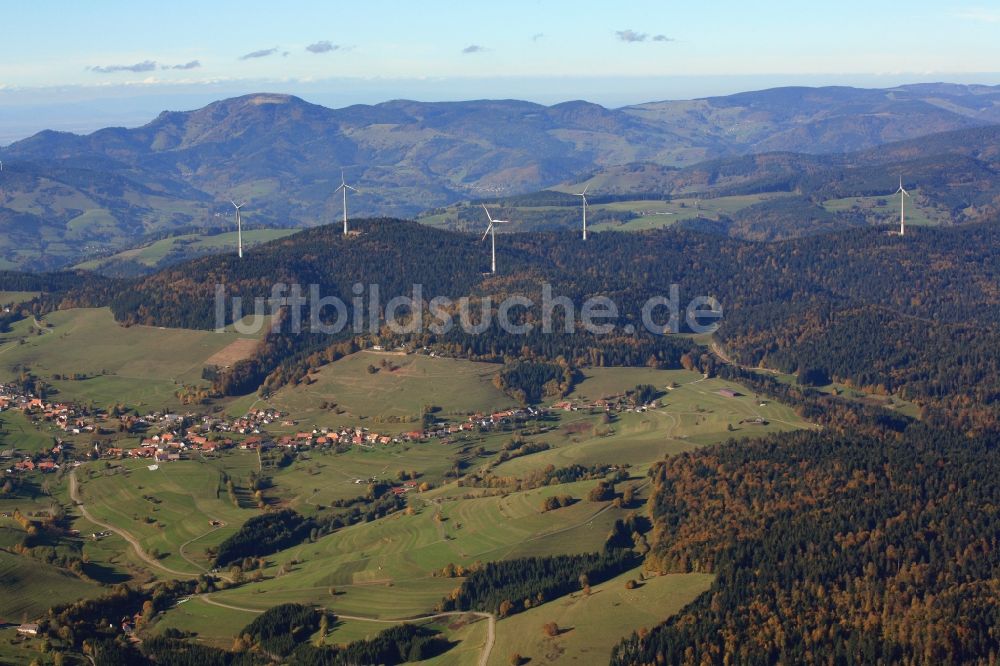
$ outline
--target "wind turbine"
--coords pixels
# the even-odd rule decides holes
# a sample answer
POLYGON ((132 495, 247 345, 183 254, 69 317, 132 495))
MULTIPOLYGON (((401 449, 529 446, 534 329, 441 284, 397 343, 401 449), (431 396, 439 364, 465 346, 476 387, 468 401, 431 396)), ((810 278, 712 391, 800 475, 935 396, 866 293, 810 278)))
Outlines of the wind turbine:
POLYGON ((335 191, 335 192, 343 191, 343 232, 345 236, 348 234, 348 223, 347 200, 347 190, 351 190, 357 192, 356 188, 347 185, 344 175, 344 171, 342 168, 342 183, 335 191))
POLYGON ((238 257, 243 258, 242 236, 241 227, 241 216, 240 211, 241 207, 245 205, 245 202, 238 204, 233 200, 231 200, 232 205, 236 208, 236 218, 238 230, 238 257))
POLYGON ((489 224, 481 240, 481 242, 485 240, 488 235, 491 237, 491 270, 493 274, 496 274, 496 251, 495 234, 496 224, 508 224, 511 222, 504 220, 494 220, 485 204, 482 204, 489 220, 489 224))
POLYGON ((581 197, 582 201, 582 215, 583 229, 582 236, 583 240, 587 240, 587 208, 588 204, 586 198, 586 192, 589 187, 589 183, 581 193, 574 194, 581 197))
POLYGON ((910 198, 909 193, 903 188, 902 181, 902 177, 900 176, 899 188, 896 193, 900 195, 900 235, 905 237, 905 198, 910 198))

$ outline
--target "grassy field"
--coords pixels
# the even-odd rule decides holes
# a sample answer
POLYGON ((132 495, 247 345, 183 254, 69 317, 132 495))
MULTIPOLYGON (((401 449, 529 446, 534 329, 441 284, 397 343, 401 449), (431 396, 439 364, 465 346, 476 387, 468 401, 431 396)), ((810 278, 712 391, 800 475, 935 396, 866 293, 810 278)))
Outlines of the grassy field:
POLYGON ((19 410, 11 409, 0 413, 0 450, 15 449, 18 454, 31 454, 53 446, 54 442, 53 435, 40 427, 35 425, 19 410))
MULTIPOLYGON (((588 228, 593 231, 641 231, 669 226, 680 221, 697 218, 718 219, 723 215, 729 215, 758 203, 787 195, 782 193, 757 194, 712 198, 675 198, 670 201, 648 200, 630 200, 607 203, 594 203, 589 206, 590 219, 600 213, 623 214, 621 220, 591 223, 588 228), (624 214, 640 216, 626 221, 624 214)), ((546 213, 565 213, 570 208, 558 206, 506 206, 505 210, 510 219, 516 220, 520 216, 536 220, 545 218, 546 213)), ((419 218, 419 222, 432 226, 452 226, 459 218, 459 212, 468 204, 456 204, 443 212, 419 218)))
POLYGON ((334 500, 352 498, 364 493, 366 486, 354 482, 374 478, 396 479, 399 470, 416 471, 422 479, 438 483, 453 465, 452 458, 459 455, 464 443, 460 442, 449 445, 435 441, 422 444, 406 444, 371 447, 354 447, 348 452, 339 454, 316 450, 303 454, 288 467, 276 471, 273 476, 274 488, 269 493, 280 497, 301 512, 308 514, 319 505, 328 505, 334 500))
POLYGON ((555 431, 528 438, 548 443, 552 449, 509 461, 497 467, 497 474, 521 476, 548 463, 556 466, 628 463, 639 467, 693 447, 735 438, 808 427, 788 406, 766 400, 765 406, 752 394, 738 385, 718 379, 706 379, 695 373, 684 371, 660 371, 641 368, 598 368, 586 370, 584 379, 569 397, 588 401, 622 392, 640 383, 647 383, 665 390, 659 407, 648 411, 616 414, 607 424, 601 409, 591 413, 587 410, 562 413, 559 426, 555 431), (734 398, 724 397, 717 392, 722 389, 732 389, 741 394, 734 398), (764 419, 766 424, 739 423, 764 419), (676 381, 677 388, 665 389, 676 381))
POLYGON ((72 575, 37 560, 0 551, 0 618, 9 622, 20 622, 24 619, 31 620, 41 615, 53 605, 75 601, 79 599, 99 596, 105 590, 94 584, 88 583, 72 575))
MULTIPOLYGON (((883 197, 856 197, 828 200, 822 204, 825 209, 831 212, 837 212, 857 210, 872 218, 883 219, 888 224, 895 224, 898 230, 899 216, 899 196, 885 196, 883 197)), ((951 219, 948 211, 938 209, 932 206, 923 206, 917 203, 917 194, 914 190, 911 194, 914 198, 906 200, 906 224, 918 226, 935 226, 943 223, 951 219)))
POLYGON ((270 403, 305 423, 323 426, 356 425, 360 423, 373 430, 399 432, 419 428, 424 406, 439 406, 441 416, 487 411, 513 405, 514 401, 492 385, 492 378, 500 368, 496 365, 418 355, 405 355, 363 351, 323 367, 315 376, 315 384, 283 388, 272 397, 270 403), (323 402, 336 403, 337 410, 321 409, 323 402), (368 370, 369 365, 381 368, 372 375, 368 370), (381 367, 383 362, 390 364, 396 369, 381 367))
POLYGON ((322 604, 345 614, 382 618, 406 617, 430 612, 436 603, 458 583, 454 580, 431 576, 448 563, 462 564, 552 552, 570 553, 595 551, 601 547, 614 520, 626 513, 607 504, 582 501, 557 511, 541 513, 542 498, 555 493, 583 497, 594 482, 580 482, 501 496, 455 499, 429 493, 410 497, 410 504, 418 509, 413 516, 398 513, 378 521, 351 526, 325 538, 277 553, 265 573, 272 577, 256 585, 220 592, 212 598, 235 606, 261 609, 288 601, 322 604))
POLYGON ((30 300, 39 295, 39 292, 17 291, 0 291, 0 306, 4 306, 8 305, 21 303, 30 300))
POLYGON ((252 337, 229 332, 224 333, 139 326, 123 327, 116 323, 108 308, 60 310, 47 315, 44 322, 52 327, 38 328, 31 319, 19 321, 7 334, 0 334, 0 382, 15 378, 19 368, 27 367, 57 389, 59 398, 83 402, 94 402, 102 406, 123 401, 131 405, 156 409, 163 407, 178 408, 179 402, 174 394, 182 384, 204 384, 200 374, 207 359, 240 337, 252 337), (78 372, 88 378, 80 380, 52 379, 53 374, 72 375, 78 372))
POLYGON ((639 571, 635 570, 593 587, 589 596, 576 593, 499 621, 497 625, 496 646, 488 663, 497 666, 506 666, 515 652, 534 664, 586 664, 607 663, 612 647, 622 638, 641 627, 652 628, 680 610, 709 588, 714 577, 707 574, 677 574, 654 577, 640 583, 636 589, 626 590, 626 580, 639 578, 639 571), (556 637, 549 637, 544 634, 542 625, 554 621, 561 631, 556 637))
POLYGON ((642 212, 641 217, 619 224, 613 223, 596 224, 591 228, 595 231, 640 231, 668 226, 680 221, 697 218, 718 219, 724 215, 730 215, 742 209, 784 195, 778 194, 763 194, 698 199, 688 198, 678 198, 668 202, 629 201, 595 205, 591 209, 621 212, 642 212))
MULTIPOLYGON (((264 495, 275 506, 291 506, 308 515, 333 501, 363 494, 366 486, 354 481, 371 477, 394 478, 399 470, 415 470, 435 488, 406 496, 410 510, 353 526, 268 556, 262 580, 181 603, 163 615, 155 631, 170 627, 198 632, 198 640, 218 646, 230 646, 233 635, 260 611, 284 602, 317 604, 343 615, 392 620, 428 614, 460 581, 435 575, 443 566, 523 557, 599 551, 616 519, 631 510, 586 499, 594 480, 499 494, 445 482, 444 474, 461 458, 473 469, 488 462, 514 433, 491 433, 452 441, 353 448, 345 453, 317 450, 303 452, 287 467, 268 470, 273 484, 264 495), (555 494, 575 497, 577 502, 555 511, 541 512, 542 500, 555 494)), ((648 491, 644 471, 663 455, 734 437, 807 427, 788 406, 761 400, 743 387, 690 372, 632 368, 588 368, 568 398, 581 409, 553 412, 548 431, 524 436, 549 443, 552 449, 510 460, 494 468, 494 475, 522 477, 547 465, 630 463, 632 484, 639 487, 638 507, 648 491), (583 405, 630 390, 638 384, 651 384, 663 392, 655 409, 606 415, 583 405), (735 398, 719 394, 723 387, 739 392, 735 398), (767 425, 746 423, 761 417, 767 425)), ((235 507, 219 482, 222 469, 240 484, 259 465, 256 453, 235 451, 218 456, 165 464, 151 472, 148 461, 86 464, 77 471, 84 503, 94 516, 134 535, 148 552, 158 552, 163 566, 193 574, 211 567, 203 549, 219 543, 259 509, 235 507), (208 521, 221 519, 226 525, 215 530, 208 521)), ((337 421, 363 423, 374 430, 409 429, 410 423, 388 423, 418 416, 426 404, 439 405, 442 415, 487 411, 511 402, 490 383, 497 366, 421 356, 362 352, 322 368, 312 383, 284 389, 272 398, 275 405, 292 413, 296 431, 337 421), (345 413, 320 409, 323 401, 336 403, 345 413)), ((612 644, 636 628, 659 623, 708 588, 711 576, 668 576, 655 578, 628 592, 623 583, 637 572, 596 587, 590 597, 571 595, 501 622, 492 663, 506 663, 514 650, 538 663, 604 661, 612 644), (551 619, 565 629, 557 638, 544 638, 540 626, 551 619)), ((110 577, 166 576, 148 570, 117 536, 84 544, 88 555, 110 577)), ((436 664, 475 665, 485 638, 484 624, 455 622, 443 628, 456 646, 432 661, 436 664)), ((336 624, 326 641, 340 644, 373 635, 388 625, 351 620, 336 624)), ((75 524, 82 532, 95 529, 79 518, 75 524)))
POLYGON ((246 519, 260 512, 254 508, 235 508, 223 486, 220 490, 220 471, 224 468, 237 485, 257 466, 257 455, 251 452, 234 452, 224 457, 210 462, 180 461, 159 465, 155 471, 148 469, 150 461, 126 460, 112 470, 97 465, 84 467, 77 472, 82 500, 95 518, 121 528, 136 537, 147 552, 158 551, 163 565, 176 570, 196 574, 211 567, 204 551, 207 546, 216 545, 233 533, 246 519), (210 525, 211 520, 222 521, 225 525, 216 529, 210 525))
MULTIPOLYGON (((133 261, 145 266, 154 267, 172 254, 179 259, 190 255, 224 251, 230 248, 234 251, 237 245, 237 233, 233 231, 209 236, 198 234, 182 235, 159 240, 143 247, 126 250, 111 256, 87 261, 77 265, 76 268, 87 270, 99 270, 104 266, 119 261, 133 261)), ((284 237, 300 231, 300 229, 255 229, 243 231, 244 248, 284 237)))

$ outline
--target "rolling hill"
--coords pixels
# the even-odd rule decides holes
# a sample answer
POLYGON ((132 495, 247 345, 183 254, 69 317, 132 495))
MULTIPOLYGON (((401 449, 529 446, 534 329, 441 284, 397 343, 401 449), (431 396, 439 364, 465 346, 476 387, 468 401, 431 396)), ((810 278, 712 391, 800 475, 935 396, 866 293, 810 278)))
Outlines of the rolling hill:
MULTIPOLYGON (((248 199, 247 222, 265 226, 312 226, 333 220, 340 212, 340 199, 333 195, 341 167, 360 192, 350 203, 356 213, 406 216, 466 199, 526 192, 579 179, 580 174, 636 163, 650 163, 651 188, 663 174, 678 189, 720 188, 710 179, 721 163, 676 172, 664 170, 734 156, 779 151, 824 155, 866 150, 889 142, 1000 123, 1000 88, 940 84, 883 90, 786 88, 684 102, 659 102, 611 110, 582 100, 547 106, 513 100, 430 103, 399 101, 330 109, 290 96, 263 93, 216 102, 195 111, 166 111, 141 128, 107 128, 86 136, 46 131, 0 150, 5 166, 0 193, 0 221, 11 230, 0 249, 3 267, 54 268, 140 244, 144 237, 193 227, 216 228, 232 224, 227 202, 232 198, 248 199)), ((771 182, 776 168, 750 162, 761 172, 739 183, 745 189, 756 181, 771 182)))
MULTIPOLYGON (((505 233, 498 238, 499 275, 486 274, 490 248, 475 237, 399 220, 383 219, 357 222, 358 235, 345 238, 334 224, 313 229, 252 248, 242 261, 231 255, 202 257, 134 280, 107 280, 82 276, 67 289, 67 274, 55 274, 55 293, 45 296, 40 307, 109 306, 123 324, 211 329, 215 327, 215 284, 247 303, 270 296, 274 281, 316 286, 322 296, 339 296, 346 308, 343 316, 325 310, 325 321, 353 322, 355 285, 378 285, 381 305, 421 285, 423 300, 492 297, 494 309, 506 295, 526 296, 532 305, 516 309, 515 321, 542 322, 542 284, 571 299, 577 312, 587 298, 606 295, 617 304, 611 332, 597 333, 579 327, 565 333, 558 308, 549 334, 538 325, 522 336, 506 332, 495 316, 478 332, 458 326, 435 331, 426 306, 416 330, 392 332, 376 316, 376 326, 345 326, 331 335, 309 329, 310 308, 304 308, 301 333, 287 324, 265 336, 254 356, 213 377, 218 392, 238 396, 260 388, 266 396, 289 384, 312 381, 318 368, 364 346, 432 347, 448 356, 500 363, 519 358, 564 362, 574 367, 613 366, 697 367, 711 373, 718 363, 686 335, 659 335, 643 326, 642 308, 649 299, 670 293, 671 285, 680 285, 680 307, 699 294, 719 299, 725 313, 713 340, 729 358, 751 367, 763 366, 825 385, 832 380, 880 394, 893 394, 919 405, 954 411, 954 418, 995 419, 1000 398, 996 381, 998 330, 996 223, 956 228, 914 228, 904 239, 870 227, 767 244, 732 239, 676 227, 629 234, 599 232, 584 244, 574 232, 505 233)), ((38 288, 43 275, 17 282, 23 288, 38 288)), ((362 302, 362 322, 372 315, 371 300, 362 302)))

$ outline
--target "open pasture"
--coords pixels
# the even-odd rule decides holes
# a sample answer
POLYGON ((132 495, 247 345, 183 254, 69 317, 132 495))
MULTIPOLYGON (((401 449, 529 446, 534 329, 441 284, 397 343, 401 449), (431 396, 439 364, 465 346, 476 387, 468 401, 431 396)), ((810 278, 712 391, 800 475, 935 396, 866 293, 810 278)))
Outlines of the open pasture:
MULTIPOLYGON (((103 267, 118 261, 132 261, 151 268, 156 266, 173 255, 180 259, 194 255, 212 253, 231 249, 235 252, 237 245, 237 232, 233 231, 214 235, 186 234, 162 239, 141 247, 125 250, 111 256, 87 261, 75 267, 86 270, 99 270, 103 267)), ((254 229, 243 231, 243 242, 245 250, 251 246, 277 239, 293 234, 300 229, 254 229)))
POLYGON ((38 296, 40 292, 22 291, 4 291, 0 290, 0 307, 9 305, 22 303, 30 300, 38 296))
POLYGON ((626 513, 605 503, 594 503, 584 500, 562 509, 541 513, 542 500, 547 496, 562 493, 584 498, 594 481, 547 487, 512 495, 436 501, 432 493, 411 495, 409 503, 417 509, 414 515, 399 513, 377 521, 351 526, 317 541, 290 548, 269 558, 268 576, 275 576, 255 585, 216 593, 212 599, 239 607, 263 609, 287 601, 322 604, 346 614, 383 618, 405 617, 430 612, 438 601, 457 585, 458 581, 431 575, 450 563, 465 565, 511 557, 557 553, 593 552, 600 549, 615 519, 626 513))
POLYGON ((590 596, 578 592, 501 620, 497 624, 496 646, 488 663, 497 666, 509 664, 511 655, 515 653, 535 664, 585 664, 608 663, 612 646, 641 627, 651 628, 675 614, 709 588, 714 577, 707 574, 674 574, 649 578, 630 591, 624 587, 627 580, 640 578, 637 569, 592 587, 590 596), (549 638, 542 629, 547 622, 555 622, 559 629, 558 635, 549 638))
POLYGON ((421 428, 422 415, 426 407, 439 407, 438 416, 463 415, 512 406, 514 401, 492 385, 492 378, 500 369, 499 365, 413 354, 408 355, 362 351, 322 367, 313 377, 314 383, 282 388, 271 398, 270 403, 305 423, 323 426, 362 425, 376 431, 397 432, 421 428), (327 410, 321 407, 324 402, 328 404, 327 410), (378 371, 369 372, 370 366, 378 371))
POLYGON ((54 433, 46 426, 34 425, 26 415, 19 410, 10 409, 0 413, 0 451, 13 449, 16 454, 32 454, 51 447, 55 444, 54 433))
POLYGON ((19 322, 7 334, 0 334, 0 382, 15 378, 19 368, 30 367, 32 372, 56 388, 58 393, 55 398, 106 405, 124 401, 129 405, 153 409, 180 407, 175 393, 181 386, 203 384, 201 373, 208 359, 238 339, 250 337, 230 332, 221 333, 181 329, 168 329, 142 326, 124 327, 115 322, 109 308, 60 310, 46 316, 44 322, 50 326, 38 330, 30 319, 19 322), (84 379, 65 379, 78 374, 84 379))
POLYGON ((659 400, 660 406, 646 410, 605 415, 603 410, 582 408, 577 411, 561 412, 557 430, 528 438, 548 443, 552 449, 502 463, 495 472, 500 475, 521 476, 550 464, 559 467, 575 464, 629 463, 635 466, 656 461, 667 455, 728 439, 808 427, 789 407, 772 401, 762 402, 740 385, 718 379, 706 379, 696 373, 623 368, 586 370, 585 378, 570 396, 591 401, 603 396, 623 392, 639 383, 647 383, 662 389, 676 382, 678 387, 665 390, 659 400), (736 397, 726 397, 718 392, 724 389, 736 391, 736 397), (761 418, 765 423, 754 423, 761 418))
POLYGON ((300 453, 296 461, 287 467, 275 471, 273 476, 274 488, 267 493, 292 504, 299 511, 306 514, 319 505, 328 505, 335 500, 352 498, 365 494, 369 478, 396 479, 400 470, 418 473, 418 481, 428 481, 435 485, 439 484, 448 470, 453 466, 453 458, 460 457, 475 462, 474 454, 461 454, 462 444, 445 444, 436 439, 428 442, 369 446, 355 446, 345 453, 316 450, 300 453))
MULTIPOLYGON (((113 470, 105 470, 102 466, 84 467, 77 470, 82 501, 95 519, 106 522, 134 536, 148 554, 158 553, 160 562, 166 567, 195 575, 210 568, 211 564, 204 552, 207 546, 215 546, 236 531, 245 520, 259 513, 256 509, 235 508, 220 478, 221 462, 180 461, 160 464, 156 470, 150 470, 151 461, 124 460, 113 470), (224 523, 220 528, 210 525, 212 520, 224 523)), ((225 458, 245 458, 246 464, 256 466, 256 455, 249 452, 234 452, 225 458)), ((239 472, 230 468, 229 475, 238 480, 239 472)))
POLYGON ((75 601, 79 599, 99 596, 105 591, 100 586, 86 582, 77 577, 35 559, 0 551, 0 619, 10 622, 20 622, 37 618, 53 605, 75 601))
MULTIPOLYGON (((862 214, 869 218, 884 220, 888 226, 894 224, 898 230, 899 216, 899 196, 883 196, 881 197, 855 197, 827 200, 821 204, 829 212, 845 212, 854 211, 862 214)), ((951 217, 949 211, 921 204, 916 190, 910 192, 912 198, 906 200, 906 224, 918 226, 936 226, 948 221, 951 217)))

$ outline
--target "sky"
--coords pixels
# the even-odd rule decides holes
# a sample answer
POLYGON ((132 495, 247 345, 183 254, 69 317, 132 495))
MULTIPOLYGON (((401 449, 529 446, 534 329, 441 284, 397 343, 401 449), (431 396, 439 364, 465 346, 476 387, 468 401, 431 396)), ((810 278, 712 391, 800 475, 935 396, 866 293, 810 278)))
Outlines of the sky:
POLYGON ((175 1, 156 5, 115 0, 93 2, 40 0, 6 3, 1 12, 3 56, 0 60, 0 145, 47 128, 86 132, 107 125, 140 125, 162 111, 196 108, 216 99, 260 91, 295 93, 310 101, 334 107, 404 98, 432 101, 490 98, 520 98, 547 104, 582 98, 612 107, 653 100, 684 99, 786 85, 853 85, 873 88, 928 81, 1000 84, 1000 2, 939 0, 814 2, 705 0, 697 2, 675 0, 607 2, 520 0, 497 2, 386 1, 342 2, 175 1))

